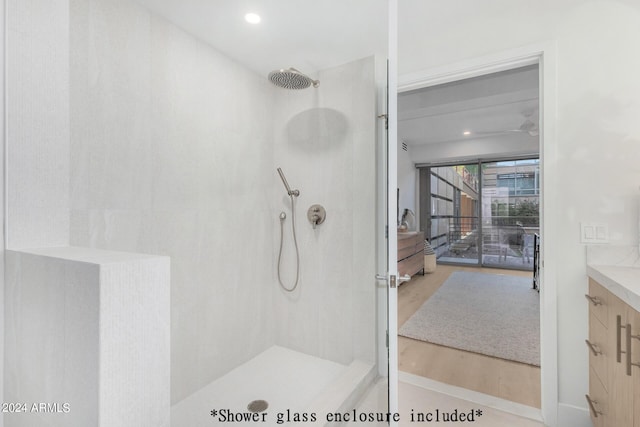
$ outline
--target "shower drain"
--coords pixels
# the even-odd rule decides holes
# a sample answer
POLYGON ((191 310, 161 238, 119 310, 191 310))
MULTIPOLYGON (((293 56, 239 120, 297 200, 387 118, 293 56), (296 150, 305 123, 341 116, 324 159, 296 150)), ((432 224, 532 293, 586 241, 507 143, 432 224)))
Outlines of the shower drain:
POLYGON ((250 402, 247 407, 248 411, 256 413, 259 413, 265 411, 268 407, 268 402, 264 400, 255 400, 251 402, 250 402))

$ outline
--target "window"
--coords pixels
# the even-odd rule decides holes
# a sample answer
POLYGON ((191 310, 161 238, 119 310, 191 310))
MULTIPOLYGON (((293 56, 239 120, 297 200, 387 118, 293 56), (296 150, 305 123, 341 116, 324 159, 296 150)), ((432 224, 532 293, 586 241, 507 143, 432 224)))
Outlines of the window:
POLYGON ((438 262, 486 265, 531 270, 532 250, 528 245, 534 234, 539 232, 539 158, 531 159, 442 166, 421 169, 421 196, 424 215, 421 219, 422 227, 437 255, 438 262))

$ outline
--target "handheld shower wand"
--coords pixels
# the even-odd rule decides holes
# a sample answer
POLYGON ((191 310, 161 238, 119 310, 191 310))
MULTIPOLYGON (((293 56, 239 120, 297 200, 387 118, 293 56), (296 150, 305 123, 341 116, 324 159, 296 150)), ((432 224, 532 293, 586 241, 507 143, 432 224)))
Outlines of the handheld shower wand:
POLYGON ((299 250, 297 242, 295 222, 295 208, 294 197, 298 197, 301 193, 296 189, 292 190, 289 185, 281 169, 278 166, 277 170, 290 198, 291 204, 291 218, 293 239, 295 248, 296 258, 296 275, 294 285, 290 288, 285 286, 282 280, 280 271, 282 256, 283 245, 284 223, 286 216, 285 212, 281 212, 280 217, 280 244, 278 256, 278 261, 277 268, 279 285, 286 291, 291 292, 295 290, 299 281, 300 262, 299 255, 299 250))
POLYGON ((298 197, 300 194, 299 190, 296 189, 292 190, 289 185, 281 169, 278 166, 277 170, 289 196, 293 196, 298 197))

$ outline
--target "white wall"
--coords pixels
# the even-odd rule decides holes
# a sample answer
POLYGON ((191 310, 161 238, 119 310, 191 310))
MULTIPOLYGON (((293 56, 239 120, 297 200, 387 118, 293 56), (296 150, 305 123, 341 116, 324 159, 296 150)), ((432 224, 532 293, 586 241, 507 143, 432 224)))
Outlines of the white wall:
POLYGON ((277 224, 270 199, 275 181, 272 147, 272 88, 265 77, 254 74, 173 25, 129 1, 73 0, 71 10, 71 241, 73 245, 171 256, 171 370, 172 402, 176 402, 274 344, 272 297, 273 285, 273 241, 277 224))
MULTIPOLYGON (((342 363, 349 363, 355 358, 375 364, 375 295, 376 147, 376 90, 374 57, 370 57, 319 72, 320 87, 302 92, 278 90, 276 94, 275 165, 282 168, 291 186, 300 190, 300 196, 296 200, 297 237, 300 248, 301 272, 298 288, 291 295, 279 289, 275 294, 277 331, 276 342, 281 345, 342 363), (327 212, 326 221, 314 230, 307 219, 307 208, 316 203, 324 206, 327 212)), ((295 256, 291 239, 290 202, 282 185, 273 173, 272 181, 276 181, 271 227, 277 227, 277 214, 283 210, 288 216, 285 226, 285 252, 282 264, 282 274, 285 285, 291 288, 295 279, 295 256)), ((276 234, 274 250, 278 250, 279 236, 276 234)))
POLYGON ((49 414, 29 413, 4 414, 7 426, 24 426, 35 425, 58 426, 63 424, 76 425, 99 425, 99 323, 97 307, 100 299, 99 266, 7 250, 6 302, 6 363, 5 394, 11 401, 65 403, 73 405, 75 413, 53 417, 49 414), (64 342, 67 335, 83 351, 75 351, 64 342))
POLYGON ((636 1, 589 1, 585 0, 535 2, 504 0, 447 2, 406 0, 400 3, 400 72, 406 75, 537 43, 555 43, 557 47, 557 82, 546 82, 557 85, 557 181, 552 183, 558 194, 556 218, 557 235, 545 236, 563 258, 557 260, 558 360, 560 419, 574 406, 586 410, 584 395, 588 388, 588 356, 583 344, 587 333, 587 307, 583 296, 587 287, 584 246, 579 243, 579 221, 595 221, 608 223, 612 243, 637 244, 637 201, 640 176, 638 149, 640 130, 636 124, 640 111, 640 57, 634 55, 640 38, 640 4, 636 1))
MULTIPOLYGON (((71 0, 71 241, 74 245, 171 256, 171 384, 174 403, 275 343, 346 364, 357 358, 375 362, 375 82, 373 57, 319 72, 320 88, 289 92, 272 86, 264 75, 256 75, 170 23, 127 0, 71 0), (275 268, 279 239, 279 211, 285 210, 291 219, 289 203, 275 169, 280 165, 292 186, 300 189, 296 216, 301 257, 301 281, 294 295, 284 294, 278 287, 275 268), (328 220, 314 231, 305 216, 312 203, 324 204, 328 220)), ((284 281, 291 287, 295 263, 291 256, 292 242, 287 239, 283 270, 284 281)), ((286 238, 291 237, 287 221, 286 238)))
POLYGON ((68 0, 7 0, 7 135, 9 147, 8 154, 8 176, 9 190, 6 196, 8 206, 9 244, 11 248, 67 245, 69 241, 69 198, 68 194, 69 176, 69 44, 69 25, 68 0))
MULTIPOLYGON (((3 134, 2 173, 0 180, 5 191, 2 217, 3 254, 6 247, 17 248, 50 245, 66 245, 69 241, 68 171, 69 167, 69 117, 68 98, 69 58, 68 37, 69 31, 68 0, 7 0, 2 2, 0 25, 3 41, 0 65, 3 84, 1 89, 3 102, 0 121, 3 134), (13 165, 5 171, 5 164, 13 165)), ((0 274, 2 286, 1 313, 3 337, 6 323, 4 318, 5 264, 2 256, 0 274)), ((2 356, 1 373, 4 374, 4 338, 0 347, 2 356)), ((0 426, 4 425, 4 417, 0 417, 0 426)), ((3 385, 5 376, 0 375, 3 385)), ((4 386, 0 394, 4 396, 4 386)))
MULTIPOLYGON (((3 203, 0 215, 0 222, 4 225, 0 231, 1 240, 0 269, 0 401, 5 402, 4 397, 4 358, 5 348, 4 344, 5 328, 4 310, 5 294, 5 258, 4 256, 6 248, 5 204, 3 203)), ((5 148, 7 143, 6 138, 6 124, 5 120, 6 114, 5 108, 6 102, 5 84, 3 83, 0 89, 0 97, 3 101, 0 107, 0 132, 2 132, 0 138, 2 149, 0 156, 0 188, 5 189, 5 148)), ((5 72, 6 44, 6 35, 7 29, 5 25, 6 21, 6 0, 0 1, 0 33, 3 37, 3 41, 0 46, 0 81, 5 82, 6 76, 5 72)), ((0 427, 4 427, 4 415, 0 419, 0 427)))
POLYGON ((170 421, 169 258, 162 257, 63 247, 24 251, 7 251, 6 324, 6 396, 12 402, 26 404, 26 411, 5 413, 7 426, 80 427, 92 426, 169 427, 170 421), (32 411, 32 405, 39 402, 56 405, 55 411, 32 411))

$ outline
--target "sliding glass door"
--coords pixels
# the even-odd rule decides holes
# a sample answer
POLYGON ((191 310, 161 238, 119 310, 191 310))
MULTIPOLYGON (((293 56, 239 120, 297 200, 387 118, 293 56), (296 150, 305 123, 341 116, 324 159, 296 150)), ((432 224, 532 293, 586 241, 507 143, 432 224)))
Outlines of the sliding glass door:
POLYGON ((435 252, 439 263, 447 263, 531 270, 533 265, 533 255, 534 235, 539 232, 539 159, 528 159, 460 164, 426 167, 420 169, 421 228, 435 252))
POLYGON ((539 159, 514 160, 484 163, 482 169, 482 189, 481 193, 482 205, 482 264, 489 266, 531 270, 533 265, 533 253, 534 235, 539 233, 539 159))
POLYGON ((428 210, 428 215, 423 216, 426 225, 424 229, 426 238, 433 248, 440 262, 449 262, 469 264, 478 264, 479 214, 479 191, 478 164, 459 165, 432 167, 422 171, 421 182, 429 182, 425 187, 426 193, 422 195, 428 200, 423 203, 428 210))

